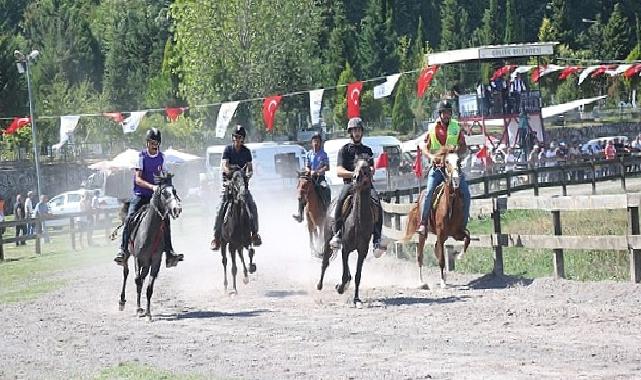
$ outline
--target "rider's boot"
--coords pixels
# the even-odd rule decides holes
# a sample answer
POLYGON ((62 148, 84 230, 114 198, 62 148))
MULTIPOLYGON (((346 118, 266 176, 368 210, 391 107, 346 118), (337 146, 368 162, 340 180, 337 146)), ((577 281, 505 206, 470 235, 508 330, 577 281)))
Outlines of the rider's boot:
POLYGON ((303 221, 303 216, 305 204, 302 200, 299 200, 298 209, 298 214, 293 214, 292 216, 294 219, 295 220, 300 223, 303 221))
POLYGON ((338 225, 338 222, 334 227, 334 234, 332 238, 329 243, 331 249, 338 249, 341 247, 342 241, 342 226, 338 225))
POLYGON ((252 233, 252 238, 251 236, 252 241, 252 245, 256 247, 262 245, 262 240, 258 232, 254 232, 256 233, 252 233))
POLYGON ((114 260, 117 264, 118 265, 122 266, 124 264, 125 258, 125 253, 123 249, 121 248, 120 247, 115 257, 114 256, 114 260))
POLYGON ((177 266, 178 262, 183 261, 185 255, 181 254, 176 254, 174 251, 172 242, 171 237, 171 233, 170 224, 167 220, 165 227, 164 233, 165 251, 166 267, 168 268, 177 266))
POLYGON ((124 223, 125 223, 122 234, 122 238, 121 245, 114 259, 117 265, 123 266, 125 260, 125 256, 128 250, 127 250, 129 242, 129 230, 128 225, 129 221, 127 217, 124 223))

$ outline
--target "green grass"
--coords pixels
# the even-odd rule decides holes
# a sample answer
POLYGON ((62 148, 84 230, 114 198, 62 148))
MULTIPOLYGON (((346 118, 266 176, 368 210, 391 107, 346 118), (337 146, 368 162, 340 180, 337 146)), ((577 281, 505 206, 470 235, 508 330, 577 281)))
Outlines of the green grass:
POLYGON ((165 380, 174 379, 179 380, 186 379, 204 379, 200 376, 181 374, 176 374, 169 371, 153 368, 149 366, 133 362, 125 362, 103 370, 94 378, 97 380, 135 380, 152 379, 165 380))
MULTIPOLYGON (((629 280, 629 260, 627 251, 599 250, 565 250, 564 254, 565 278, 585 281, 612 280, 625 281, 629 280)), ((564 235, 592 236, 605 235, 625 235, 627 230, 627 210, 605 210, 601 211, 583 211, 561 212, 562 231, 564 235)), ((553 251, 516 248, 503 248, 504 274, 529 278, 549 276, 553 275, 553 251)), ((544 235, 553 234, 552 216, 550 212, 533 210, 515 210, 505 212, 501 218, 502 233, 518 233, 526 235, 544 235)), ((493 268, 493 250, 488 248, 470 248, 464 257, 456 265, 457 271, 468 273, 491 273, 493 268)), ((494 233, 492 218, 486 217, 479 220, 471 220, 468 227, 472 235, 485 235, 494 233)), ((435 265, 431 247, 426 247, 426 257, 431 265, 435 265)), ((412 248, 405 251, 413 252, 412 248)))
MULTIPOLYGON (((22 302, 36 298, 61 288, 67 284, 66 280, 60 276, 61 271, 83 267, 104 260, 109 260, 109 252, 114 250, 109 246, 92 248, 73 251, 70 246, 70 242, 66 236, 53 237, 52 244, 42 244, 42 254, 38 255, 34 252, 35 241, 28 241, 26 246, 17 247, 13 244, 4 244, 5 262, 0 262, 0 303, 22 302)), ((97 232, 94 237, 95 241, 105 241, 97 232)))

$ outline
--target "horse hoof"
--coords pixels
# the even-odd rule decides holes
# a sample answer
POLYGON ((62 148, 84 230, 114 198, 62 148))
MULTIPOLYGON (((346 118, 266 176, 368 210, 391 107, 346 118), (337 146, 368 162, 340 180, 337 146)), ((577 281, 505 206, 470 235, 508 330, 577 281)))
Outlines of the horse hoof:
POLYGON ((123 311, 125 307, 125 302, 120 302, 119 305, 119 311, 123 311))
POLYGON ((440 288, 442 289, 446 289, 447 287, 446 283, 444 282, 446 281, 441 281, 440 284, 440 288))
POLYGON ((345 290, 343 285, 342 284, 338 284, 335 286, 337 293, 342 295, 344 293, 344 289, 345 290))
POLYGON ((249 272, 253 274, 254 273, 255 273, 257 269, 256 264, 252 263, 253 264, 250 264, 249 268, 249 272))
POLYGON ((148 314, 146 315, 147 319, 148 322, 152 322, 152 318, 151 314, 148 314))
POLYGON ((426 283, 421 283, 418 285, 418 289, 421 290, 428 290, 430 289, 428 284, 426 283))
POLYGON ((238 295, 238 294, 237 290, 233 290, 229 292, 228 295, 233 298, 234 297, 238 295))
POLYGON ((249 282, 249 279, 246 275, 244 278, 243 276, 243 282, 246 286, 249 282))
POLYGON ((318 291, 322 290, 323 286, 323 284, 319 282, 316 287, 318 291))
POLYGON ((354 304, 356 308, 361 309, 363 308, 363 304, 361 300, 359 298, 355 298, 354 300, 354 304))
POLYGON ((145 312, 142 308, 138 308, 136 312, 137 316, 139 317, 143 317, 145 316, 145 312))

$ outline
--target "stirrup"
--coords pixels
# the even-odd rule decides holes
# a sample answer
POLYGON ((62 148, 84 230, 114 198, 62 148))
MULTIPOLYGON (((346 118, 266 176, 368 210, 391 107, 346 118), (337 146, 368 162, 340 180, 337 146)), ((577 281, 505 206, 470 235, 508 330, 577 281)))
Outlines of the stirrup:
POLYGON ((334 249, 338 249, 340 248, 342 244, 342 240, 340 234, 338 233, 336 233, 329 242, 330 248, 334 249))
POLYGON ((418 228, 416 232, 421 236, 423 236, 423 237, 427 235, 427 229, 425 225, 426 224, 421 224, 418 228))

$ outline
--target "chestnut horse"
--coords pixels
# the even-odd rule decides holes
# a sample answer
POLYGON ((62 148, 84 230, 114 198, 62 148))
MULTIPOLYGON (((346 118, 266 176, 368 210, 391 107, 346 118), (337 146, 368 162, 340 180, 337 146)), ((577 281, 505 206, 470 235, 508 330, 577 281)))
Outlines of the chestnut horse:
POLYGON ((318 244, 328 205, 325 205, 318 192, 316 182, 318 177, 314 178, 306 172, 300 172, 297 189, 299 199, 304 201, 306 205, 304 214, 307 222, 307 226, 309 234, 309 238, 310 248, 313 255, 320 258, 323 254, 323 250, 315 248, 318 244))
MULTIPOLYGON (((429 213, 429 219, 426 231, 436 234, 436 240, 434 248, 434 253, 439 263, 441 271, 441 288, 445 288, 446 284, 444 243, 449 236, 460 241, 464 241, 464 253, 468 248, 470 241, 469 231, 464 229, 463 216, 463 199, 459 189, 460 179, 459 155, 452 149, 444 147, 437 153, 435 161, 443 163, 439 169, 443 175, 444 180, 434 191, 433 199, 428 204, 436 204, 429 213)), ((420 193, 417 201, 408 214, 408 220, 405 233, 405 240, 411 239, 419 224, 423 209, 425 194, 425 190, 420 193)), ((418 234, 418 242, 416 255, 419 272, 420 288, 429 289, 422 276, 424 249, 426 236, 418 234)))

